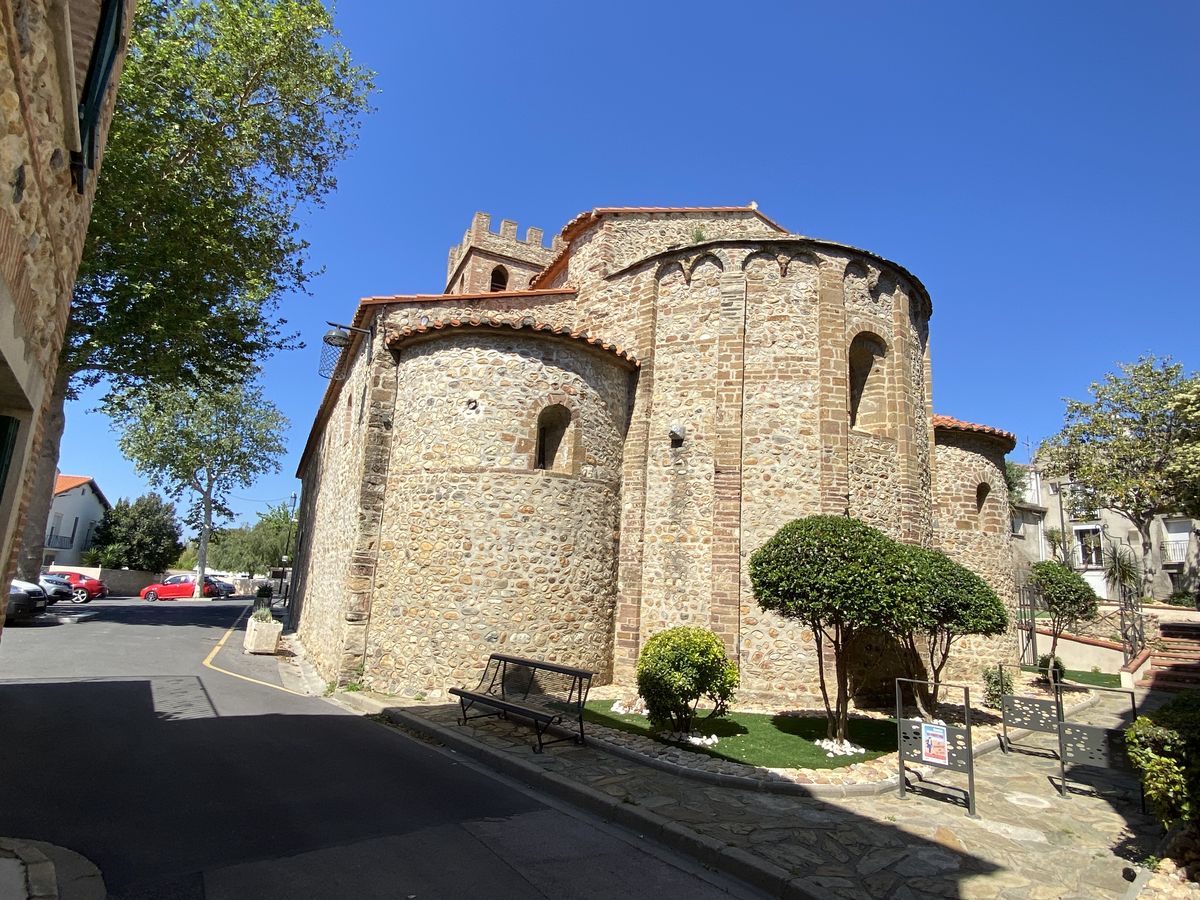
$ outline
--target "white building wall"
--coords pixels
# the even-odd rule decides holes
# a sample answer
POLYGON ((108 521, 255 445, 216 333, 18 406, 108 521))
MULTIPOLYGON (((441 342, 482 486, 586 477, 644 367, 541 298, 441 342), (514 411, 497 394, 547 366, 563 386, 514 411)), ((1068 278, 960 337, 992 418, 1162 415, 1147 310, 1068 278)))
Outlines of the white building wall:
POLYGON ((57 565, 76 566, 80 564, 82 552, 89 547, 96 527, 103 517, 106 508, 89 482, 54 497, 46 527, 46 544, 43 554, 43 565, 57 565), (69 546, 59 548, 56 543, 65 543, 70 539, 69 546))

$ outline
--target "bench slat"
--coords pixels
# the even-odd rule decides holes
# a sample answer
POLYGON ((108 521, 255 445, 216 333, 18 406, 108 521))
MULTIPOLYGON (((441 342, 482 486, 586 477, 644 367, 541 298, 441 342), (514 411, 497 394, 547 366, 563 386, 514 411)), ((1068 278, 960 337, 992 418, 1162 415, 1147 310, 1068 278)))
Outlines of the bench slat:
POLYGON ((593 671, 547 662, 518 657, 505 654, 494 653, 490 655, 489 659, 517 664, 536 669, 541 669, 591 680, 596 675, 593 671))

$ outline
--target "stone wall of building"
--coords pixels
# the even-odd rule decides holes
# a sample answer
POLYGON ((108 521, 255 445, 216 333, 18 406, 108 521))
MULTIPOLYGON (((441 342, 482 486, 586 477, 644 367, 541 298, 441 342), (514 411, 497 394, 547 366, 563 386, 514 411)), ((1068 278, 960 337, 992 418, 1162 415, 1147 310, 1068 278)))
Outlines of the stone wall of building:
MULTIPOLYGON (((89 171, 80 193, 71 173, 71 152, 78 149, 78 103, 97 25, 99 4, 85 0, 28 0, 0 5, 0 327, 0 414, 17 420, 19 428, 0 504, 0 573, 6 582, 13 574, 17 548, 34 479, 33 460, 39 451, 69 312, 71 295, 92 208, 97 171, 89 171), (74 27, 68 31, 64 11, 69 13, 74 27)), ((101 160, 111 118, 134 2, 126 0, 117 62, 110 77, 97 129, 97 169, 101 160)))
POLYGON ((540 228, 528 227, 524 241, 517 238, 518 224, 510 220, 502 220, 499 232, 491 232, 491 215, 481 212, 476 212, 462 242, 449 250, 446 292, 456 294, 490 291, 492 272, 497 265, 503 265, 509 275, 505 290, 513 291, 527 288, 531 279, 549 263, 557 250, 542 246, 543 233, 540 228))
POLYGON ((1009 506, 1004 471, 1004 455, 1009 446, 993 436, 940 429, 936 431, 935 487, 936 547, 981 576, 993 589, 1010 610, 1010 628, 1005 634, 994 638, 967 638, 955 645, 955 651, 946 673, 946 679, 977 677, 982 665, 1015 661, 1016 642, 1012 625, 1015 596, 1011 551, 1009 506), (986 497, 981 497, 981 486, 986 486, 986 497))
POLYGON ((507 652, 592 668, 606 678, 610 672, 616 587, 617 529, 622 451, 635 368, 615 355, 577 340, 529 332, 499 333, 469 328, 440 331, 424 339, 393 344, 398 361, 394 435, 367 647, 367 684, 374 689, 406 695, 442 696, 448 686, 474 684, 490 652, 507 652), (551 468, 535 469, 539 417, 549 406, 568 409, 571 420, 551 468))
POLYGON ((362 341, 343 363, 347 368, 346 380, 331 383, 337 402, 322 430, 318 444, 303 473, 296 562, 294 566, 292 620, 298 635, 323 678, 333 682, 354 674, 352 663, 345 672, 343 662, 347 641, 348 586, 353 554, 361 535, 360 502, 365 473, 365 454, 370 434, 371 394, 379 378, 386 378, 390 358, 381 341, 375 348, 362 341))
MULTIPOLYGON (((591 213, 566 228, 570 246, 532 291, 379 298, 380 328, 396 359, 392 431, 377 438, 390 454, 379 525, 361 530, 359 544, 375 546, 365 647, 366 681, 377 690, 439 697, 449 685, 472 683, 489 652, 501 649, 585 665, 630 684, 640 647, 654 632, 680 623, 715 630, 742 669, 742 697, 819 703, 813 635, 795 623, 757 609, 749 579, 748 557, 786 522, 812 514, 856 515, 907 542, 939 545, 987 578, 1007 600, 1011 593, 1002 439, 953 433, 937 449, 935 482, 930 394, 929 301, 919 283, 899 266, 844 246, 783 234, 750 210, 702 213, 591 213), (552 403, 571 409, 566 459, 551 471, 535 470, 537 416, 552 403), (991 505, 967 515, 983 482, 991 485, 991 505)), ((971 644, 968 659, 1008 658, 1012 641, 971 644)))

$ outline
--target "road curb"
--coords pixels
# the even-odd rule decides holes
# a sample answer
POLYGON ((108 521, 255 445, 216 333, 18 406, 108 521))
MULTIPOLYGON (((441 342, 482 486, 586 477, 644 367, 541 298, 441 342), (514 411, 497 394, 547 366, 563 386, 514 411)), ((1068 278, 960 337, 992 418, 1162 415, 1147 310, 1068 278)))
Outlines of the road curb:
POLYGON ((100 613, 96 611, 65 613, 47 611, 37 617, 36 622, 53 622, 59 624, 75 624, 96 617, 100 613))

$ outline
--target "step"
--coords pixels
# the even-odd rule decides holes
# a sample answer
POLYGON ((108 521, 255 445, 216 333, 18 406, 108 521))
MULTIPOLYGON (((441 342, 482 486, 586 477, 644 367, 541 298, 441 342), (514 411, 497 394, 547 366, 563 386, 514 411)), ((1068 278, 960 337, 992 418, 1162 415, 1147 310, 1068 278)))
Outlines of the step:
POLYGON ((1166 658, 1170 658, 1189 661, 1195 660, 1200 662, 1200 653, 1167 648, 1168 649, 1151 649, 1152 656, 1166 658))
POLYGON ((1196 690, 1198 685, 1194 683, 1190 683, 1174 681, 1162 678, 1153 677, 1143 679, 1137 682, 1138 687, 1146 689, 1175 692, 1180 692, 1196 690))
POLYGON ((1157 656, 1151 656, 1150 661, 1150 666, 1154 671, 1157 668, 1168 668, 1173 672, 1194 672, 1200 675, 1200 663, 1194 660, 1190 660, 1186 662, 1180 660, 1158 659, 1157 656))

